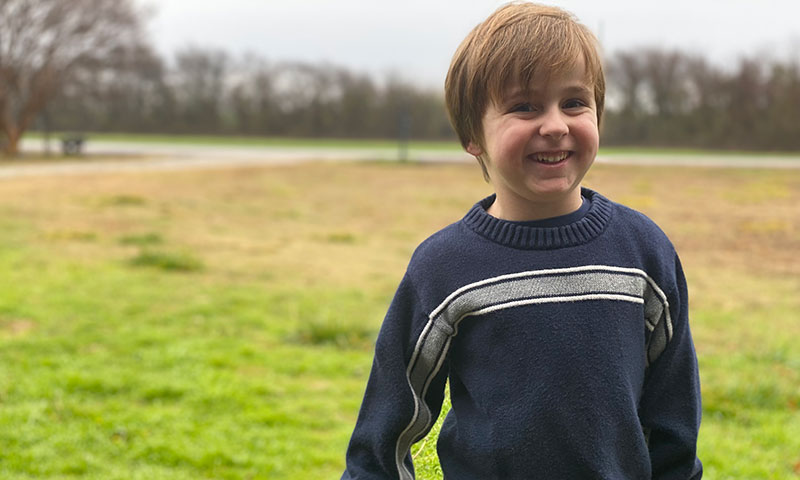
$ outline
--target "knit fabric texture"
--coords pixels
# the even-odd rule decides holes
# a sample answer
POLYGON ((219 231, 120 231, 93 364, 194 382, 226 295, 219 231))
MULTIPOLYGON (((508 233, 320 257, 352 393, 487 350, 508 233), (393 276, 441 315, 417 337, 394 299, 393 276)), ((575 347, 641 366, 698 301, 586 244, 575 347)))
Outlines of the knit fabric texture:
POLYGON ((341 479, 413 479, 410 447, 428 433, 441 410, 445 384, 449 381, 452 406, 442 426, 436 450, 446 479, 699 479, 703 471, 695 451, 701 412, 697 362, 688 322, 687 288, 678 256, 664 233, 647 217, 584 188, 585 206, 574 214, 545 222, 509 222, 487 214, 494 196, 479 202, 460 220, 428 238, 416 249, 388 311, 377 340, 373 365, 358 419, 347 452, 347 468, 341 479))

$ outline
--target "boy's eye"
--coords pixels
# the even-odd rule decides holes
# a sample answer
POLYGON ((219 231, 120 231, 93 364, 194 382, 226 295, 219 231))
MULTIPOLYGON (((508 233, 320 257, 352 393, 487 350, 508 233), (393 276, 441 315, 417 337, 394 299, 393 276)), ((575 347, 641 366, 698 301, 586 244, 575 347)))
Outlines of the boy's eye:
POLYGON ((510 110, 511 113, 526 113, 533 112, 534 110, 533 106, 529 103, 521 103, 512 107, 510 110))
POLYGON ((580 99, 570 99, 564 103, 563 107, 569 109, 586 107, 587 103, 584 101, 580 99))

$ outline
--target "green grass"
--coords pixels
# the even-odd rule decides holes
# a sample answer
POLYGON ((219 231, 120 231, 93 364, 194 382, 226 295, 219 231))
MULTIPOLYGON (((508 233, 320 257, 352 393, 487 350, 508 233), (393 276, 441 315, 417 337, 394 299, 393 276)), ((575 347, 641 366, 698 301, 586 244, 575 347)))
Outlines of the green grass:
POLYGON ((89 266, 48 260, 42 265, 49 274, 37 278, 34 292, 26 291, 31 275, 13 276, 7 282, 18 281, 19 289, 4 288, 0 319, 3 328, 0 380, 0 478, 135 478, 321 478, 333 470, 341 456, 330 444, 341 445, 347 434, 347 422, 340 420, 338 399, 358 396, 367 350, 341 351, 334 346, 308 346, 291 341, 306 323, 315 320, 313 309, 305 311, 311 295, 332 299, 341 292, 312 291, 298 298, 289 292, 268 291, 245 285, 222 288, 206 281, 166 275, 153 271, 133 271, 122 265, 89 266))
MULTIPOLYGON (((414 247, 430 233, 461 217, 474 201, 489 192, 474 165, 312 164, 287 167, 6 179, 0 182, 0 349, 0 479, 338 479, 372 360, 372 345, 384 313, 414 247)), ((665 229, 680 251, 691 287, 692 326, 700 362, 705 412, 698 451, 710 478, 797 480, 800 469, 800 354, 798 350, 800 295, 800 171, 647 168, 597 165, 587 183, 615 199, 636 203, 665 229)), ((414 448, 419 478, 439 478, 434 434, 414 448)))

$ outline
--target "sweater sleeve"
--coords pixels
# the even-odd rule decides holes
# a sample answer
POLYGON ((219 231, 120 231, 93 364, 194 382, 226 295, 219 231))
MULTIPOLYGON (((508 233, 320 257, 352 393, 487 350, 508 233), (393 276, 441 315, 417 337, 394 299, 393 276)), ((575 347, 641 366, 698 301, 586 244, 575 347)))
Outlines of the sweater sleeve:
POLYGON ((410 452, 411 445, 425 436, 438 416, 442 404, 447 373, 445 364, 431 373, 423 388, 415 387, 409 377, 409 364, 414 361, 416 347, 428 326, 428 317, 419 301, 407 274, 400 284, 387 313, 377 339, 374 360, 359 414, 346 454, 346 469, 341 480, 394 479, 407 480, 415 478, 410 452))
POLYGON ((640 419, 647 438, 651 459, 653 480, 673 480, 701 479, 703 466, 695 454, 701 417, 701 396, 697 361, 688 321, 688 296, 685 278, 679 261, 676 255, 675 264, 675 282, 667 297, 670 315, 662 317, 661 321, 671 323, 672 335, 663 351, 650 365, 646 377, 640 405, 640 419))

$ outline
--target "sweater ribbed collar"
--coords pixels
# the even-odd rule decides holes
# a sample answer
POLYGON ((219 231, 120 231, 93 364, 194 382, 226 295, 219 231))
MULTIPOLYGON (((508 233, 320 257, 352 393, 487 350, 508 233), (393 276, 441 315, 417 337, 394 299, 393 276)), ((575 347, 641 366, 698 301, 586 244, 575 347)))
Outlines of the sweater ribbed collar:
POLYGON ((556 227, 537 227, 521 222, 516 222, 495 218, 487 213, 487 209, 495 201, 495 195, 490 196, 475 204, 462 220, 466 226, 480 235, 490 240, 510 247, 522 249, 553 249, 580 245, 588 242, 600 235, 605 229, 611 217, 611 205, 610 201, 598 193, 586 188, 582 188, 582 195, 591 205, 585 215, 578 220, 567 225, 556 227))

